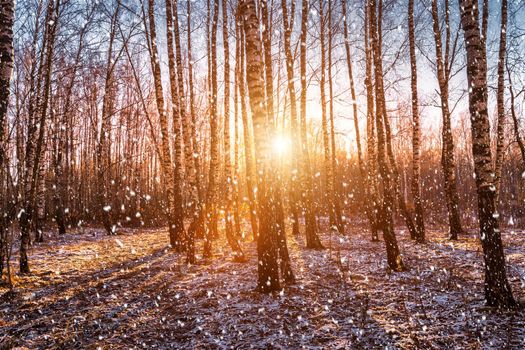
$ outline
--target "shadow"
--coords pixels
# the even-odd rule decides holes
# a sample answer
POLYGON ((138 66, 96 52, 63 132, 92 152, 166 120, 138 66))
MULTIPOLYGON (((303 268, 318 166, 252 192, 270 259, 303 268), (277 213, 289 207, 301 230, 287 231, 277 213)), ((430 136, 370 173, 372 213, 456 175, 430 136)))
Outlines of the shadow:
POLYGON ((9 326, 0 328, 1 332, 15 340, 14 345, 31 347, 31 339, 40 338, 37 348, 67 347, 75 347, 81 344, 85 345, 88 339, 96 340, 99 335, 110 329, 115 319, 133 317, 133 309, 127 310, 123 296, 130 293, 130 301, 148 298, 152 304, 155 299, 154 295, 163 289, 168 281, 157 278, 164 268, 163 260, 175 254, 163 248, 154 251, 150 255, 116 264, 104 269, 89 274, 77 275, 67 278, 63 282, 49 285, 33 294, 30 298, 20 293, 7 302, 0 304, 0 308, 7 310, 6 322, 9 326), (57 333, 54 325, 59 325, 62 330, 57 333), (55 335, 47 337, 48 332, 55 335))
MULTIPOLYGON (((332 235, 332 242, 329 234, 320 235, 327 249, 320 251, 305 250, 300 248, 305 244, 302 236, 290 240, 293 267, 298 279, 298 285, 291 288, 292 295, 302 295, 305 300, 312 300, 312 325, 315 330, 311 336, 315 341, 315 346, 328 349, 396 349, 395 332, 390 332, 381 324, 374 319, 373 304, 370 292, 360 284, 366 278, 361 278, 353 269, 354 267, 347 264, 344 255, 348 251, 339 244, 342 236, 332 235)), ((370 244, 374 244, 368 239, 370 244)))
MULTIPOLYGON (((484 280, 483 257, 477 234, 472 232, 462 237, 457 241, 449 241, 446 232, 428 230, 428 241, 424 244, 417 244, 405 235, 398 234, 398 242, 406 265, 411 269, 407 272, 386 275, 379 269, 374 270, 359 262, 367 256, 375 256, 384 261, 384 250, 379 255, 361 239, 348 249, 359 258, 354 269, 367 272, 369 279, 377 281, 368 285, 374 300, 382 310, 394 310, 391 316, 380 316, 381 320, 387 320, 386 324, 390 323, 399 324, 399 317, 394 316, 396 312, 400 315, 405 313, 402 304, 412 318, 412 333, 419 332, 427 339, 432 339, 430 346, 436 348, 472 348, 480 345, 490 348, 522 348, 525 340, 518 335, 523 324, 514 320, 523 318, 525 314, 524 310, 498 311, 484 306, 484 280), (489 334, 485 329, 492 329, 489 334), (427 329, 421 332, 423 326, 427 329)), ((509 279, 513 287, 514 295, 517 300, 522 292, 519 278, 512 278, 513 273, 509 273, 509 279)), ((514 250, 523 252, 525 248, 523 242, 513 241, 514 250)), ((510 249, 508 242, 505 250, 508 255, 510 249)), ((508 238, 504 232, 504 241, 508 238)))
MULTIPOLYGON (((491 341, 497 337, 503 343, 495 343, 500 348, 519 340, 520 329, 523 325, 523 313, 492 314, 479 308, 481 300, 478 288, 483 281, 454 278, 451 287, 447 288, 446 272, 441 272, 443 262, 432 258, 430 251, 443 248, 433 243, 417 246, 401 237, 400 244, 414 248, 403 251, 407 264, 413 268, 408 272, 387 274, 384 247, 370 241, 365 232, 347 236, 333 236, 331 256, 329 249, 318 251, 304 249, 304 237, 288 236, 290 255, 297 283, 271 295, 253 292, 257 276, 256 244, 243 244, 248 264, 237 264, 228 257, 229 247, 224 237, 214 243, 215 258, 206 264, 186 265, 183 256, 162 248, 140 258, 127 260, 90 273, 69 276, 59 283, 51 283, 29 298, 26 293, 18 293, 8 302, 1 303, 0 308, 6 315, 0 326, 0 333, 7 336, 11 346, 25 346, 31 348, 130 348, 138 347, 168 349, 224 349, 228 348, 287 349, 303 348, 336 349, 369 349, 470 348, 476 344, 489 342, 489 337, 482 327, 490 327, 491 341), (431 272, 429 264, 434 264, 435 270, 431 272)), ((323 242, 328 246, 328 235, 322 235, 323 242)))

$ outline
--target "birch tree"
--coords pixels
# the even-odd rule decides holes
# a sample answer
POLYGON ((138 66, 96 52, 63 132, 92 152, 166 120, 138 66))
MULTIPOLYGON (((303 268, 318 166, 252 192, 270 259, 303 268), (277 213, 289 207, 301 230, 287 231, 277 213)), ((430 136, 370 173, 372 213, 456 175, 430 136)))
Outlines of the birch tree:
POLYGON ((270 292, 280 289, 278 265, 277 261, 278 253, 275 244, 276 240, 274 227, 275 223, 271 213, 271 182, 267 181, 267 176, 271 170, 269 155, 270 149, 269 144, 267 118, 264 106, 264 70, 262 52, 262 46, 259 29, 260 25, 255 10, 255 0, 241 0, 239 11, 243 20, 243 26, 246 37, 245 45, 246 51, 247 77, 249 98, 254 128, 255 153, 257 158, 257 181, 259 209, 259 225, 260 229, 257 241, 258 267, 258 280, 257 289, 263 292, 270 292))
POLYGON ((506 49, 507 23, 507 0, 501 0, 501 28, 499 44, 498 61, 498 69, 497 73, 498 77, 497 82, 497 124, 496 145, 495 168, 495 185, 496 189, 495 194, 495 206, 498 207, 499 201, 501 178, 504 156, 504 152, 505 112, 505 71, 506 49))
POLYGON ((365 48, 365 79, 364 81, 366 90, 367 110, 367 171, 367 189, 369 212, 369 220, 372 237, 372 241, 378 241, 379 220, 380 204, 378 194, 377 181, 378 177, 376 163, 377 159, 376 148, 375 113, 372 67, 373 52, 369 40, 371 37, 370 14, 371 4, 370 0, 366 0, 365 5, 364 42, 365 48))
POLYGON ((2 0, 0 3, 0 168, 3 168, 6 161, 7 127, 7 116, 10 92, 10 83, 14 65, 13 48, 13 30, 15 5, 13 0, 2 0))
POLYGON ((306 73, 307 48, 306 44, 307 36, 307 30, 309 7, 309 0, 302 0, 300 46, 300 71, 301 87, 300 106, 301 110, 300 119, 300 134, 302 155, 302 159, 304 190, 302 194, 304 206, 306 227, 305 226, 306 244, 308 248, 318 249, 322 249, 323 246, 316 232, 316 222, 315 213, 313 210, 313 184, 307 138, 306 111, 307 86, 306 73))
POLYGON ((380 15, 378 19, 377 13, 381 13, 381 10, 377 11, 376 8, 382 6, 382 0, 376 6, 376 0, 370 0, 369 15, 374 68, 375 78, 375 85, 376 107, 375 120, 377 132, 377 159, 380 181, 382 185, 382 199, 380 199, 378 218, 379 225, 383 233, 386 247, 388 265, 391 270, 396 271, 401 271, 405 268, 401 258, 394 229, 393 212, 394 205, 395 185, 392 181, 393 177, 388 159, 386 145, 387 141, 385 132, 386 108, 384 104, 384 92, 381 47, 378 28, 380 21, 380 15))
POLYGON ((230 128, 230 66, 228 14, 227 0, 222 0, 222 12, 223 16, 222 21, 223 50, 224 58, 224 169, 225 191, 225 197, 226 205, 225 210, 226 228, 226 236, 230 246, 232 248, 235 259, 242 261, 245 259, 239 241, 234 232, 233 197, 233 183, 232 170, 231 151, 230 128))
POLYGON ((471 124, 472 144, 476 181, 480 235, 481 243, 483 250, 485 277, 485 298, 488 305, 500 308, 510 308, 516 305, 506 273, 506 267, 502 241, 499 226, 499 216, 496 211, 495 200, 495 186, 493 172, 493 162, 490 144, 490 130, 487 104, 488 98, 486 49, 483 36, 485 23, 480 33, 479 10, 476 2, 472 0, 459 0, 459 5, 467 58, 467 75, 469 87, 469 107, 471 124))
POLYGON ((2 213, 0 220, 0 276, 2 276, 5 261, 8 271, 9 284, 12 285, 9 264, 9 260, 8 227, 14 215, 14 205, 8 202, 13 199, 8 194, 8 177, 7 164, 8 124, 7 119, 10 94, 11 79, 14 65, 13 42, 13 35, 14 13, 15 8, 14 1, 10 0, 2 0, 0 3, 0 187, 0 210, 2 213), (11 210, 7 209, 11 206, 11 210))
POLYGON ((219 130, 218 109, 217 56, 217 40, 219 0, 213 0, 213 7, 208 10, 213 12, 211 15, 211 23, 209 59, 209 69, 208 74, 210 81, 210 98, 209 102, 210 120, 210 161, 208 183, 205 205, 206 228, 204 241, 204 258, 212 258, 212 239, 217 237, 217 208, 215 202, 217 198, 218 188, 217 190, 218 182, 220 161, 219 156, 219 130))
POLYGON ((108 48, 107 52, 104 93, 102 104, 102 110, 100 132, 96 150, 97 174, 98 183, 99 213, 105 230, 108 235, 116 234, 116 228, 112 222, 112 218, 111 211, 112 211, 110 191, 111 163, 111 119, 114 113, 115 108, 114 104, 115 98, 115 86, 114 73, 118 60, 115 59, 115 42, 117 23, 119 19, 120 5, 118 1, 110 19, 110 27, 108 48))
POLYGON ((454 143, 451 124, 451 114, 449 104, 449 82, 450 78, 455 46, 451 49, 451 33, 449 17, 449 5, 448 0, 445 0, 445 36, 444 55, 437 0, 432 0, 432 11, 435 46, 437 73, 440 92, 441 106, 443 122, 442 133, 442 151, 441 162, 443 171, 444 179, 445 194, 447 203, 449 227, 451 239, 456 239, 463 231, 460 219, 459 206, 459 197, 456 182, 456 164, 454 154, 454 143))
POLYGON ((161 165, 164 182, 166 185, 168 206, 167 210, 169 230, 170 242, 171 246, 175 248, 179 245, 181 234, 184 230, 182 219, 179 215, 183 212, 175 213, 175 192, 181 193, 181 188, 175 188, 174 174, 171 159, 171 150, 170 141, 164 96, 158 53, 154 9, 154 0, 148 0, 148 7, 149 29, 149 39, 148 41, 150 53, 150 60, 153 74, 155 98, 161 132, 161 165))
POLYGON ((27 250, 30 242, 30 235, 35 213, 35 206, 38 182, 38 174, 40 169, 42 158, 42 151, 44 147, 44 140, 50 96, 52 71, 53 67, 53 54, 55 47, 55 41, 59 18, 58 17, 60 9, 60 0, 53 0, 48 3, 45 20, 45 29, 43 39, 43 48, 41 52, 39 66, 37 74, 38 88, 36 90, 35 107, 31 112, 32 121, 30 122, 25 150, 25 155, 24 174, 21 186, 22 191, 22 209, 19 218, 21 236, 19 273, 30 273, 29 262, 27 254, 27 250))
POLYGON ((248 199, 249 211, 252 232, 254 239, 257 239, 259 232, 259 227, 257 215, 258 209, 256 203, 256 174, 254 156, 254 150, 252 133, 249 125, 246 101, 246 73, 245 43, 245 38, 244 29, 242 29, 242 14, 239 13, 239 28, 237 45, 239 45, 239 60, 237 68, 237 87, 240 104, 240 111, 243 128, 244 149, 245 161, 246 185, 246 190, 248 199))
MULTIPOLYGON (((172 246, 176 251, 181 252, 185 249, 186 239, 186 235, 183 221, 184 217, 182 191, 183 187, 183 124, 186 118, 186 111, 183 82, 182 69, 182 62, 180 48, 180 41, 177 10, 175 1, 175 12, 172 0, 165 0, 166 16, 166 23, 168 64, 172 109, 172 114, 174 145, 174 170, 173 179, 175 191, 174 194, 174 209, 173 213, 176 229, 176 235, 173 239, 172 246)), ((186 165, 191 171, 191 157, 186 156, 186 165)), ((191 152, 191 143, 187 143, 184 148, 191 152)))
POLYGON ((413 122, 412 141, 412 181, 411 186, 415 209, 416 237, 411 237, 419 242, 425 241, 425 232, 423 214, 423 210, 421 194, 420 161, 420 147, 421 129, 419 117, 419 103, 417 85, 417 69, 415 35, 414 12, 414 0, 408 0, 408 18, 409 40, 410 61, 411 71, 411 84, 412 106, 412 118, 413 122))
MULTIPOLYGON (((289 96, 290 112, 290 124, 292 139, 292 154, 299 156, 301 151, 297 110, 297 98, 295 84, 294 61, 292 50, 291 37, 295 20, 295 0, 293 0, 289 7, 286 0, 281 0, 281 5, 284 33, 283 32, 284 39, 283 41, 286 65, 287 83, 287 92, 289 96)), ((299 197, 300 193, 298 181, 298 171, 301 165, 296 156, 292 163, 293 170, 291 176, 290 202, 292 214, 292 232, 296 237, 299 233, 299 197)))

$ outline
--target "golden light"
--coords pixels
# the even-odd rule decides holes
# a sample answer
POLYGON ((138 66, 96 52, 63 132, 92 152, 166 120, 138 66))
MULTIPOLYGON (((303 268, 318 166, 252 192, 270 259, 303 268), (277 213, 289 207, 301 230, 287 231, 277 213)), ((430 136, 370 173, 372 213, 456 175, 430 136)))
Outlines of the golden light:
POLYGON ((272 148, 274 153, 280 156, 284 155, 284 154, 288 153, 291 147, 291 141, 286 137, 282 135, 275 135, 272 140, 272 148))

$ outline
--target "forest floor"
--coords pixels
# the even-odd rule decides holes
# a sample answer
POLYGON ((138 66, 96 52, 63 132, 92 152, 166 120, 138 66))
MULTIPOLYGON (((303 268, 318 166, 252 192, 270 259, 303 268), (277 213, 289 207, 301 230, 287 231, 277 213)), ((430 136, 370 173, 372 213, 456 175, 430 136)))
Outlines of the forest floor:
MULTIPOLYGON (((54 236, 31 249, 31 276, 17 276, 14 292, 0 288, 0 349, 18 346, 34 349, 122 349, 126 348, 193 349, 477 349, 525 349, 525 311, 500 312, 484 306, 482 259, 478 238, 472 233, 455 242, 449 241, 443 231, 429 230, 427 244, 415 244, 401 231, 398 236, 407 272, 390 274, 386 269, 384 242, 371 242, 365 229, 353 228, 346 237, 322 235, 326 250, 305 250, 303 237, 289 237, 290 252, 297 282, 272 295, 264 295, 254 291, 256 279, 256 248, 253 242, 242 243, 249 262, 235 263, 224 240, 214 242, 215 257, 212 261, 189 266, 184 263, 184 258, 168 249, 168 232, 160 230, 127 230, 116 236, 105 236, 95 229, 86 229, 81 233, 54 236)), ((515 296, 522 299, 525 288, 525 231, 504 231, 504 238, 511 282, 515 296)))

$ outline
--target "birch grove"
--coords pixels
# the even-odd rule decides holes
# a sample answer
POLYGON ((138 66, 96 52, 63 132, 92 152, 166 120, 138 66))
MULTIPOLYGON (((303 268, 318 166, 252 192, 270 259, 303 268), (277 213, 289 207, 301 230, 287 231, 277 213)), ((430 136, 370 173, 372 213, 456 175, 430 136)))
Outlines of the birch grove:
POLYGON ((525 226, 524 66, 523 7, 513 1, 439 0, 279 0, 162 0, 132 1, 0 0, 0 276, 12 287, 15 273, 30 277, 33 257, 44 244, 90 232, 93 237, 118 241, 131 230, 163 232, 181 274, 196 266, 211 266, 220 259, 257 267, 256 290, 267 294, 300 284, 305 265, 298 255, 334 260, 342 279, 356 273, 340 251, 363 234, 382 255, 374 260, 384 271, 401 276, 419 269, 417 258, 407 252, 407 245, 424 249, 435 244, 457 247, 476 234, 484 278, 484 298, 488 306, 509 310, 520 304, 515 292, 521 280, 509 259, 515 242, 507 238, 525 226))

